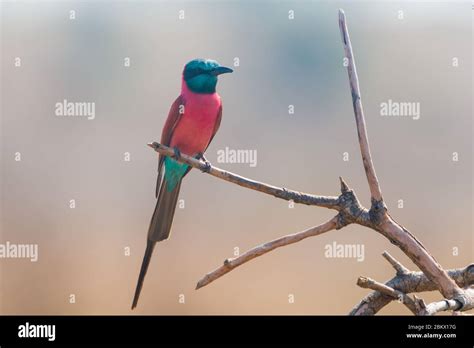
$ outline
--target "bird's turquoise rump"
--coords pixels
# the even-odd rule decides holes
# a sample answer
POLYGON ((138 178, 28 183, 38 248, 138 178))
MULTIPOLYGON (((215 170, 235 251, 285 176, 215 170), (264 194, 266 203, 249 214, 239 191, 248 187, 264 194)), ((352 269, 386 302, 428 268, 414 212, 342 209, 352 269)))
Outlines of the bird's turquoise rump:
POLYGON ((190 165, 180 163, 173 159, 168 157, 166 157, 164 161, 165 169, 165 173, 164 177, 166 181, 166 187, 167 191, 172 191, 183 177, 190 165))

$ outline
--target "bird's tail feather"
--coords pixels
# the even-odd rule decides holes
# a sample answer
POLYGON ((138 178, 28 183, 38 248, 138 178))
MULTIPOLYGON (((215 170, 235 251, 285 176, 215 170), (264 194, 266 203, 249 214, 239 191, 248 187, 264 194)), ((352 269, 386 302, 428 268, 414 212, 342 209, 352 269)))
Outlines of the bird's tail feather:
POLYGON ((161 185, 156 205, 150 224, 147 241, 147 245, 143 259, 134 297, 132 305, 133 310, 137 305, 138 301, 145 277, 151 258, 155 244, 159 241, 165 240, 169 237, 174 214, 181 184, 181 179, 176 185, 173 190, 169 191, 167 188, 167 182, 165 178, 161 185))
POLYGON ((150 262, 154 247, 156 243, 156 242, 148 240, 147 245, 143 259, 137 284, 133 301, 131 309, 133 310, 137 305, 143 284, 146 273, 150 262))
POLYGON ((174 215, 181 184, 181 180, 176 184, 173 190, 168 190, 166 177, 162 182, 158 197, 156 206, 150 224, 148 235, 148 240, 158 242, 166 239, 169 237, 174 215))

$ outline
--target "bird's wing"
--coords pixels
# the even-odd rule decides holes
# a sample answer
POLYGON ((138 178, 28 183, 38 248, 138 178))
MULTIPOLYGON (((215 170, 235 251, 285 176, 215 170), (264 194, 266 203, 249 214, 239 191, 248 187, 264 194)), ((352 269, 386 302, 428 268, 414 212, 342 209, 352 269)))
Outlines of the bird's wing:
MULTIPOLYGON (((184 107, 185 103, 184 99, 180 94, 173 103, 171 107, 166 121, 162 131, 161 140, 161 144, 169 146, 173 133, 180 120, 184 113, 184 107), (183 110, 183 112, 180 111, 183 110)), ((155 196, 158 197, 162 173, 162 169, 165 157, 160 154, 158 164, 158 171, 157 182, 155 192, 155 196)))

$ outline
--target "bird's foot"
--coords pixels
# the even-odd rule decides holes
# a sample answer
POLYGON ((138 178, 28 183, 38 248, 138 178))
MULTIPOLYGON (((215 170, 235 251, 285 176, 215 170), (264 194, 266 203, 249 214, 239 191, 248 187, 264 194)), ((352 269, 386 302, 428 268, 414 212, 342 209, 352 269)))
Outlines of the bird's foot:
POLYGON ((198 159, 202 160, 204 163, 204 167, 201 168, 201 171, 204 173, 209 173, 211 168, 212 167, 210 162, 206 159, 203 153, 199 153, 196 157, 198 159))
POLYGON ((205 160, 204 161, 204 167, 200 170, 204 173, 209 173, 210 171, 212 166, 211 165, 209 161, 205 160))
POLYGON ((181 154, 180 150, 176 147, 173 148, 174 153, 173 158, 177 160, 179 160, 181 156, 181 154))

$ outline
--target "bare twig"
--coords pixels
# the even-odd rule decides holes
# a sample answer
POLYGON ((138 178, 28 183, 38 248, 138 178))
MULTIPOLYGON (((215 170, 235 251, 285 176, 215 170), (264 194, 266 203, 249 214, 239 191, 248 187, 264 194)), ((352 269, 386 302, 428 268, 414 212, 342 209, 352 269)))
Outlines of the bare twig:
POLYGON ((401 303, 405 304, 408 309, 414 314, 418 313, 415 302, 409 296, 404 293, 394 289, 390 287, 385 284, 380 283, 370 278, 364 277, 358 277, 357 285, 363 288, 368 288, 379 292, 389 296, 400 301, 401 303))
MULTIPOLYGON (((271 195, 288 201, 291 200, 298 204, 312 205, 336 210, 340 210, 339 205, 338 197, 324 196, 318 196, 278 187, 253 180, 241 176, 225 170, 218 168, 203 161, 182 153, 178 160, 213 176, 238 185, 247 188, 271 195)), ((175 153, 173 149, 157 142, 146 144, 160 154, 171 157, 175 156, 175 153)))
POLYGON ((410 271, 405 267, 398 261, 386 251, 384 251, 382 255, 393 267, 396 270, 397 274, 397 275, 401 275, 406 274, 410 271))
POLYGON ((222 266, 204 276, 197 284, 196 289, 198 289, 205 286, 239 266, 257 257, 265 254, 277 248, 298 242, 306 238, 319 235, 337 228, 338 224, 338 219, 337 216, 327 222, 321 225, 313 227, 304 231, 282 237, 258 246, 233 259, 226 259, 222 266))
POLYGON ((372 162, 364 115, 362 104, 358 78, 349 34, 347 29, 344 11, 340 8, 339 13, 339 25, 344 46, 345 54, 348 61, 348 66, 347 66, 350 85, 352 96, 353 107, 355 115, 361 154, 373 202, 383 202, 382 194, 373 163, 372 162))

